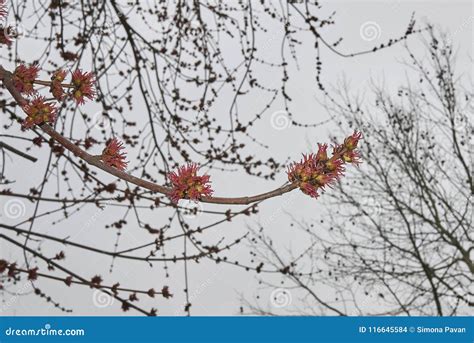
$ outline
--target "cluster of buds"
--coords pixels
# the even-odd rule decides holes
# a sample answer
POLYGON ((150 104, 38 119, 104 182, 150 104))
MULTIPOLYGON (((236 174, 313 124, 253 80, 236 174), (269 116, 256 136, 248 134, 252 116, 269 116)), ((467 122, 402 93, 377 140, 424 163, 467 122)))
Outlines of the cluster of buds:
POLYGON ((356 165, 360 164, 360 154, 356 149, 361 136, 360 132, 355 131, 353 134, 345 139, 343 144, 336 144, 333 148, 332 156, 328 158, 327 150, 328 144, 318 144, 318 152, 315 154, 304 155, 301 161, 292 163, 289 167, 287 173, 289 181, 297 185, 303 193, 315 198, 319 196, 319 190, 324 191, 325 187, 330 187, 344 175, 345 167, 343 166, 347 163, 356 165))
POLYGON ((47 122, 54 122, 56 119, 56 114, 57 110, 53 103, 46 102, 44 97, 36 97, 30 102, 24 106, 24 110, 27 115, 26 119, 23 121, 22 126, 26 129, 33 127, 35 125, 41 124, 47 122))
POLYGON ((100 158, 105 164, 115 168, 122 171, 125 170, 128 164, 128 161, 126 161, 126 153, 121 151, 125 149, 122 142, 115 138, 112 138, 108 143, 100 156, 100 158))
MULTIPOLYGON (((23 95, 28 96, 35 95, 37 92, 34 86, 37 84, 49 86, 49 90, 55 100, 59 101, 64 99, 66 95, 75 100, 78 105, 85 104, 85 98, 93 99, 95 95, 94 86, 94 75, 89 72, 84 73, 79 69, 72 73, 70 85, 63 83, 68 73, 64 70, 58 70, 53 73, 50 81, 44 81, 38 80, 39 68, 37 65, 26 65, 22 64, 15 68, 12 78, 12 82, 15 88, 23 95)), ((24 106, 25 112, 28 116, 23 123, 23 128, 31 128, 34 124, 50 123, 54 123, 56 116, 56 110, 53 103, 47 103, 44 97, 36 96, 32 103, 24 106), (38 110, 38 106, 41 106, 42 110, 38 110)))
POLYGON ((169 173, 168 177, 172 185, 172 189, 169 195, 173 203, 177 203, 181 199, 187 199, 197 201, 203 197, 211 196, 213 192, 210 185, 210 175, 204 175, 201 176, 197 175, 199 168, 198 164, 191 163, 184 166, 179 167, 177 171, 169 173))
MULTIPOLYGON (((41 124, 48 123, 52 124, 56 121, 57 113, 57 109, 55 105, 51 100, 61 101, 67 97, 74 99, 78 105, 84 104, 86 98, 93 99, 95 95, 94 84, 94 75, 90 72, 82 72, 79 68, 72 73, 70 85, 63 83, 68 73, 64 70, 58 70, 53 73, 51 77, 51 81, 44 81, 38 80, 39 68, 36 64, 28 66, 21 64, 15 70, 12 75, 12 84, 19 93, 25 96, 35 96, 31 99, 27 99, 23 109, 27 116, 21 125, 25 130, 41 124), (49 86, 49 90, 54 98, 49 100, 42 96, 38 96, 34 87, 36 84, 45 86, 49 86)), ((113 137, 107 144, 99 158, 104 163, 119 170, 125 170, 127 166, 126 155, 122 150, 124 150, 123 143, 113 137)), ((4 13, 4 3, 0 0, 0 16, 4 13)))
POLYGON ((56 70, 58 71, 54 72, 51 78, 51 82, 50 91, 55 99, 59 101, 63 100, 64 94, 64 90, 62 84, 67 74, 65 70, 56 70))
POLYGON ((35 83, 41 85, 50 85, 49 89, 51 93, 56 100, 62 100, 66 94, 75 100, 78 105, 81 105, 85 103, 85 97, 91 100, 95 98, 94 82, 95 82, 93 73, 89 72, 82 72, 79 68, 71 74, 71 80, 70 84, 63 83, 66 77, 67 73, 65 70, 58 70, 53 73, 50 82, 37 80, 39 69, 37 65, 26 66, 22 64, 17 67, 13 74, 13 82, 16 89, 21 93, 25 95, 30 95, 36 93, 34 87, 35 83), (65 89, 69 89, 71 90, 65 93, 65 89))
POLYGON ((79 69, 72 73, 72 79, 71 83, 72 87, 71 95, 76 102, 81 105, 85 103, 85 98, 93 100, 95 96, 95 92, 93 87, 94 81, 94 77, 93 73, 89 72, 83 72, 79 69))
POLYGON ((27 66, 22 64, 18 66, 15 70, 13 74, 13 78, 12 80, 15 87, 19 92, 25 95, 30 95, 35 93, 34 83, 38 76, 39 70, 38 65, 33 65, 27 66))

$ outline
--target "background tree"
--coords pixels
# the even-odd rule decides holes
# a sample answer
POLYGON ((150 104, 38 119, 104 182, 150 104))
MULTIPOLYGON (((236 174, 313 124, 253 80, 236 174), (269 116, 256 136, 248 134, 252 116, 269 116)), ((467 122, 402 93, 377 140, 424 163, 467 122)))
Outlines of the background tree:
MULTIPOLYGON (((314 49, 310 53, 314 61, 314 87, 324 94, 322 52, 351 57, 391 46, 415 32, 413 20, 402 35, 370 50, 348 54, 343 52, 340 39, 330 43, 324 36, 334 24, 333 15, 325 16, 319 2, 239 2, 189 1, 166 2, 72 1, 53 0, 49 2, 10 1, 2 26, 1 78, 3 86, 0 105, 3 115, 1 141, 1 196, 7 198, 3 211, 16 222, 0 224, 2 252, 22 251, 22 260, 4 255, 0 262, 1 283, 7 293, 12 285, 26 283, 36 294, 64 311, 72 311, 38 285, 43 281, 64 283, 66 287, 85 286, 117 299, 125 312, 131 308, 147 315, 156 315, 156 307, 146 309, 139 305, 138 298, 161 296, 167 299, 181 290, 169 290, 166 280, 170 264, 182 264, 186 312, 190 314, 188 267, 206 260, 261 272, 258 264, 245 265, 227 259, 226 253, 247 235, 207 234, 238 216, 257 214, 259 202, 295 189, 297 184, 274 185, 275 174, 284 172, 286 160, 277 161, 254 128, 262 118, 268 118, 270 106, 279 101, 294 125, 306 128, 320 124, 320 118, 300 118, 292 112, 292 95, 287 85, 298 65, 301 41, 312 41, 314 49), (171 173, 181 166, 193 162, 198 163, 202 174, 218 173, 229 179, 237 172, 268 180, 272 191, 253 197, 216 197, 201 197, 201 201, 230 205, 203 208, 170 201, 171 173), (28 85, 46 94, 59 75, 58 70, 69 71, 79 79, 89 81, 90 71, 95 77, 95 101, 82 106, 84 95, 69 94, 77 101, 62 100, 49 118, 50 125, 33 120, 25 124, 25 107, 30 115, 50 99, 29 103, 33 90, 15 88, 14 77, 21 73, 29 77, 34 74, 28 85), (163 271, 164 277, 137 288, 121 284, 115 274, 108 275, 80 261, 86 252, 96 259, 109 258, 111 273, 124 261, 133 261, 163 271), (78 241, 76 234, 67 230, 79 225, 79 231, 92 227, 99 215, 109 219, 105 229, 114 229, 113 250, 102 247, 103 242, 111 242, 110 231, 95 231, 92 242, 78 241), (188 219, 200 212, 211 215, 206 225, 191 225, 188 219), (28 178, 20 178, 18 166, 25 159, 34 163, 28 178), (133 245, 120 238, 128 227, 139 229, 132 231, 141 241, 133 245), (261 108, 242 108, 243 99, 261 98, 261 108), (264 53, 267 45, 279 46, 280 55, 270 60, 264 53), (18 217, 15 211, 26 212, 20 199, 33 204, 32 213, 25 217, 18 217), (75 218, 86 211, 94 212, 87 222, 78 224, 75 218), (127 148, 129 163, 124 173, 125 163, 117 137, 127 148), (232 204, 248 205, 231 208, 232 204)), ((68 85, 59 80, 66 93, 77 88, 74 79, 68 85)))
MULTIPOLYGON (((291 296, 303 299, 303 305, 294 313, 345 315, 435 315, 439 316, 468 315, 474 305, 474 264, 472 258, 474 247, 473 205, 474 129, 473 123, 474 99, 470 74, 455 68, 455 55, 450 37, 430 30, 424 37, 426 52, 414 53, 408 45, 407 80, 395 93, 374 85, 373 98, 353 97, 348 87, 341 89, 338 103, 330 103, 328 107, 340 121, 340 128, 353 127, 363 128, 364 136, 362 151, 363 165, 336 186, 336 191, 326 194, 332 204, 327 206, 327 215, 316 217, 308 221, 293 217, 295 229, 310 242, 302 249, 285 254, 274 246, 265 226, 259 229, 251 240, 262 263, 280 270, 281 278, 261 277, 262 288, 280 287, 273 300, 279 305, 288 302, 291 296), (329 296, 322 296, 327 289, 332 290, 329 296)), ((258 301, 244 300, 245 310, 259 314, 282 314, 274 308, 267 308, 258 301)))

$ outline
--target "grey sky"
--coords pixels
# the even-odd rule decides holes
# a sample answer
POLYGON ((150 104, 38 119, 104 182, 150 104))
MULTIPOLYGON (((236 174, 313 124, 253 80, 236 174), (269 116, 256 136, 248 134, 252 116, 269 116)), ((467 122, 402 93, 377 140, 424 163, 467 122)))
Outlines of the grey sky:
MULTIPOLYGON (((403 34, 413 11, 419 25, 425 20, 439 26, 451 34, 458 49, 458 70, 473 71, 470 59, 473 55, 473 10, 471 1, 447 1, 322 1, 326 12, 336 11, 336 25, 328 31, 327 40, 335 40, 340 36, 344 37, 341 49, 346 52, 363 50, 403 34)), ((170 277, 166 279, 161 264, 152 268, 142 263, 116 261, 113 273, 107 274, 112 259, 100 255, 84 254, 78 250, 66 247, 68 266, 87 277, 103 272, 104 283, 112 284, 119 280, 124 287, 148 288, 168 285, 175 296, 170 300, 155 299, 139 296, 146 308, 157 307, 160 315, 182 315, 184 302, 183 264, 168 264, 170 277)), ((237 268, 203 261, 198 264, 190 262, 190 292, 193 315, 236 315, 240 305, 237 294, 241 293, 250 298, 256 294, 258 286, 254 274, 237 268)), ((383 82, 388 87, 395 87, 406 79, 401 62, 406 55, 402 44, 377 53, 345 59, 323 50, 324 71, 323 76, 326 83, 335 84, 345 75, 354 91, 364 91, 372 80, 383 82)), ((205 236, 210 243, 216 243, 223 235, 231 241, 246 232, 246 223, 251 225, 257 221, 268 222, 276 245, 299 247, 304 241, 288 228, 289 218, 278 210, 281 206, 298 218, 317 218, 324 208, 317 202, 324 202, 324 196, 316 201, 297 192, 286 197, 271 199, 262 205, 258 216, 242 218, 215 229, 214 233, 205 236)), ((62 237, 70 236, 71 240, 112 250, 116 239, 115 230, 104 230, 103 227, 117 217, 113 208, 99 209, 89 206, 69 220, 51 227, 51 218, 39 219, 36 225, 43 232, 53 232, 62 237)), ((328 124, 312 129, 289 127, 278 130, 271 123, 271 117, 267 116, 258 123, 256 130, 261 141, 270 146, 273 155, 282 161, 285 157, 299 158, 300 153, 309 151, 308 141, 315 146, 317 141, 326 141, 334 125, 328 124)), ((327 114, 319 102, 324 99, 316 90, 314 79, 314 59, 304 52, 313 44, 308 39, 298 50, 300 70, 296 70, 289 88, 294 98, 293 107, 298 119, 303 122, 317 122, 327 119, 327 114)), ((93 291, 86 287, 76 287, 72 291, 62 284, 43 279, 37 285, 66 307, 74 309, 73 315, 121 315, 117 301, 98 299, 93 291)), ((286 181, 286 174, 282 172, 274 182, 258 180, 234 172, 230 181, 229 174, 213 172, 213 184, 219 194, 236 196, 254 194, 274 188, 286 181)), ((38 297, 33 295, 18 297, 4 292, 1 306, 5 315, 62 315, 59 311, 51 307, 38 297)), ((15 184, 10 187, 21 189, 42 179, 45 162, 40 154, 38 169, 41 175, 35 175, 29 162, 19 159, 14 166, 18 180, 30 180, 24 184, 15 184)), ((122 231, 119 246, 123 249, 148 241, 150 236, 141 232, 131 222, 122 231)), ((2 242, 0 246, 2 256, 12 260, 22 260, 21 251, 2 242)), ((228 254, 230 260, 249 260, 248 249, 242 244, 228 254)), ((8 218, 1 211, 10 198, 0 197, 0 220, 12 225, 20 220, 8 218)), ((278 46, 270 39, 261 37, 269 54, 277 57, 278 46)), ((46 243, 41 247, 46 255, 57 253, 61 245, 46 243)), ((241 110, 259 108, 262 100, 249 98, 248 103, 242 104, 241 110)), ((192 226, 211 222, 212 218, 204 215, 191 220, 192 226)), ((417 37, 411 36, 409 43, 415 50, 423 51, 417 37)), ((144 210, 141 214, 148 220, 167 211, 152 212, 144 210)), ((31 292, 28 284, 17 284, 19 293, 31 292)), ((33 205, 25 200, 25 218, 32 213, 33 205)), ((22 46, 25 56, 34 55, 34 47, 22 46)), ((274 104, 270 112, 277 113, 283 110, 282 104, 274 104)), ((173 247, 179 255, 181 245, 168 246, 168 255, 173 247)), ((112 177, 99 172, 101 179, 112 181, 112 177)), ((212 205, 202 205, 207 209, 212 209, 212 205)), ((299 299, 293 299, 293 305, 298 304, 299 299)), ((270 304, 270 293, 262 293, 267 296, 270 304)), ((138 21, 134 27, 139 30, 138 21)), ((134 315, 133 311, 126 314, 134 315)))

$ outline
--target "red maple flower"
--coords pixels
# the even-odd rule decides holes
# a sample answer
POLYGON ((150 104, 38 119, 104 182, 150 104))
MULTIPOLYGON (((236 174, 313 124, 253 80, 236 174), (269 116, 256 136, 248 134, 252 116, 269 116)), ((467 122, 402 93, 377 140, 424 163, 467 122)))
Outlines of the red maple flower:
POLYGON ((330 162, 324 154, 327 145, 323 145, 319 147, 321 153, 315 154, 303 155, 303 159, 299 162, 291 164, 288 170, 288 178, 290 182, 297 183, 302 192, 314 198, 319 196, 318 189, 322 190, 327 186, 329 186, 341 176, 343 171, 342 167, 342 163, 336 168, 332 170, 326 166, 326 162, 330 162))
POLYGON ((38 75, 39 69, 38 65, 30 65, 28 68, 25 64, 21 64, 14 71, 12 80, 15 87, 19 92, 28 95, 32 94, 35 92, 33 84, 38 75))
POLYGON ((54 98, 58 100, 62 100, 64 96, 64 90, 62 84, 66 76, 67 72, 64 70, 60 69, 53 73, 51 80, 50 92, 52 93, 54 98))
POLYGON ((300 162, 291 164, 288 171, 288 175, 289 181, 293 182, 298 181, 305 182, 310 180, 313 169, 313 165, 316 157, 312 154, 307 155, 303 154, 303 158, 300 162))
POLYGON ((213 192, 210 185, 210 176, 206 175, 198 176, 197 173, 199 169, 199 165, 192 163, 187 164, 187 165, 179 167, 177 171, 169 173, 168 176, 172 185, 172 190, 169 195, 172 201, 177 204, 180 199, 188 199, 196 201, 200 199, 203 196, 211 196, 213 192))
POLYGON ((354 132, 351 136, 347 137, 344 141, 344 147, 348 149, 349 151, 353 151, 357 146, 359 141, 362 137, 362 136, 361 132, 355 131, 354 132))
POLYGON ((361 137, 361 133, 356 131, 353 134, 345 139, 344 144, 334 146, 332 156, 328 159, 327 152, 327 144, 318 144, 318 152, 315 154, 303 155, 303 159, 290 165, 287 172, 289 181, 298 185, 302 192, 314 198, 319 196, 318 190, 324 191, 325 187, 330 187, 345 174, 344 164, 349 163, 357 165, 360 164, 360 156, 359 152, 355 150, 361 137))
POLYGON ((355 165, 359 165, 361 163, 360 159, 361 157, 359 152, 357 151, 347 151, 342 155, 342 159, 343 159, 345 163, 350 163, 355 165))
POLYGON ((7 13, 6 4, 6 0, 0 0, 0 19, 4 17, 6 17, 7 13))
POLYGON ((113 138, 108 142, 101 155, 101 160, 106 164, 122 171, 125 170, 128 164, 128 161, 126 161, 126 153, 121 151, 125 149, 122 142, 115 138, 113 138))
POLYGON ((71 81, 73 88, 72 92, 72 96, 79 105, 86 103, 84 98, 94 99, 95 96, 94 83, 95 82, 93 72, 88 72, 84 73, 79 69, 72 73, 72 81, 71 81))
POLYGON ((27 116, 23 122, 22 126, 27 129, 39 124, 48 123, 54 123, 56 119, 56 109, 53 103, 46 103, 44 97, 35 97, 30 103, 24 106, 24 110, 27 116))
POLYGON ((322 144, 318 143, 318 151, 316 155, 316 159, 321 161, 325 161, 328 160, 327 151, 328 145, 326 144, 322 144))

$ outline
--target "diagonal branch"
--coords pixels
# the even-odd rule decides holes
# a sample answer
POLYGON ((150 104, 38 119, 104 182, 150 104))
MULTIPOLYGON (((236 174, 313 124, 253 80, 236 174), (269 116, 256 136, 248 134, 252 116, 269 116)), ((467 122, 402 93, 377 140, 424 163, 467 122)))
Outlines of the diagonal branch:
POLYGON ((38 159, 17 149, 5 143, 0 141, 0 149, 5 149, 10 151, 20 156, 33 162, 36 162, 37 160, 38 159))
MULTIPOLYGON (((128 173, 119 170, 113 167, 107 165, 100 161, 98 157, 90 154, 85 151, 65 137, 56 131, 48 124, 40 124, 39 127, 48 135, 60 144, 65 148, 84 161, 102 170, 123 180, 134 184, 140 187, 159 193, 166 195, 170 195, 171 188, 150 182, 136 177, 128 173)), ((297 188, 296 184, 292 183, 271 191, 252 196, 238 197, 204 197, 198 200, 206 203, 223 204, 246 205, 271 198, 285 194, 297 188)), ((23 108, 28 102, 14 86, 12 80, 12 73, 0 66, 0 79, 5 87, 9 92, 17 103, 23 108)))

